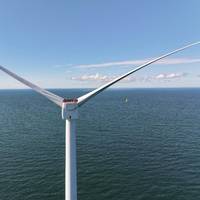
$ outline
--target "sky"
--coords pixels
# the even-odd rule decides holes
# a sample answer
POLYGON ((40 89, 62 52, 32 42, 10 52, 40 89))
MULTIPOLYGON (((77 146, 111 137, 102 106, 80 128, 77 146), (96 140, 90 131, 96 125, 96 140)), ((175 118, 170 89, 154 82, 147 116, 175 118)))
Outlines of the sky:
MULTIPOLYGON (((155 0, 78 0, 59 0, 55 1, 51 0, 0 0, 0 65, 8 68, 23 77, 44 88, 95 88, 151 59, 190 43, 195 42, 200 40, 200 0, 169 0, 165 1, 155 0)), ((139 71, 117 84, 113 87, 139 88, 172 87, 200 87, 200 45, 198 45, 179 53, 139 71)), ((0 89, 21 88, 27 88, 0 71, 0 89)))

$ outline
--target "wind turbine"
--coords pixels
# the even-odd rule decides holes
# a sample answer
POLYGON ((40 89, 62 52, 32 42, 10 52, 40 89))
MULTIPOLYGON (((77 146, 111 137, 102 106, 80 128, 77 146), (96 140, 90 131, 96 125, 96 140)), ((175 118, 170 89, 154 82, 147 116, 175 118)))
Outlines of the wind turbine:
POLYGON ((193 43, 163 55, 143 64, 121 76, 117 78, 86 94, 78 98, 69 99, 63 98, 44 89, 43 89, 12 72, 6 68, 0 65, 0 70, 1 70, 22 83, 44 96, 56 104, 61 107, 62 113, 62 119, 66 120, 66 124, 65 147, 65 200, 77 200, 77 173, 76 150, 76 119, 78 119, 78 108, 88 101, 90 99, 107 88, 128 76, 141 69, 160 60, 178 52, 195 45, 200 44, 200 41, 193 43))

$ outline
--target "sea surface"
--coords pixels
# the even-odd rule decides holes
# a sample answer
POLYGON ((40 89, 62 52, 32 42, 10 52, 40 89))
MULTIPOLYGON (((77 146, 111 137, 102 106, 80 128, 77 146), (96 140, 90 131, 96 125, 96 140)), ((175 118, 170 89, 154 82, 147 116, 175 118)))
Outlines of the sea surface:
MULTIPOLYGON (((80 108, 77 124, 78 183, 78 200, 195 200, 200 199, 200 89, 115 89, 105 91, 80 108)), ((58 107, 43 97, 30 90, 0 90, 0 200, 64 200, 64 129, 65 123, 61 118, 61 112, 58 107)), ((65 97, 80 96, 90 90, 52 90, 58 94, 65 97)))

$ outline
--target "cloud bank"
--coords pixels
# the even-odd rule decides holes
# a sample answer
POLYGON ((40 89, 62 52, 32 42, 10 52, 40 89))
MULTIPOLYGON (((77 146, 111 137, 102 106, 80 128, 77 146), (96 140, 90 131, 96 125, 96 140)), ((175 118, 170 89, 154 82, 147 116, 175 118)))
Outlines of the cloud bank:
MULTIPOLYGON (((131 77, 133 76, 127 77, 121 81, 123 82, 136 82, 134 81, 142 82, 153 81, 166 80, 179 79, 184 77, 188 75, 187 73, 162 73, 152 76, 139 77, 137 76, 131 77)), ((94 74, 90 74, 88 75, 86 74, 81 76, 71 77, 72 80, 87 82, 101 82, 103 83, 108 82, 118 77, 116 76, 114 76, 102 75, 98 73, 94 74)))

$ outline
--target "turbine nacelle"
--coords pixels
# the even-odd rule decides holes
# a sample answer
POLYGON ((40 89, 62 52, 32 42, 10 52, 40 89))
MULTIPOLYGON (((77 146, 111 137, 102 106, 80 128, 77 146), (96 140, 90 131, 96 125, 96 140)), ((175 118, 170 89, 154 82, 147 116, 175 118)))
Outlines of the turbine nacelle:
POLYGON ((62 119, 78 119, 78 109, 77 111, 78 103, 78 99, 74 98, 76 99, 64 99, 62 105, 62 119))

